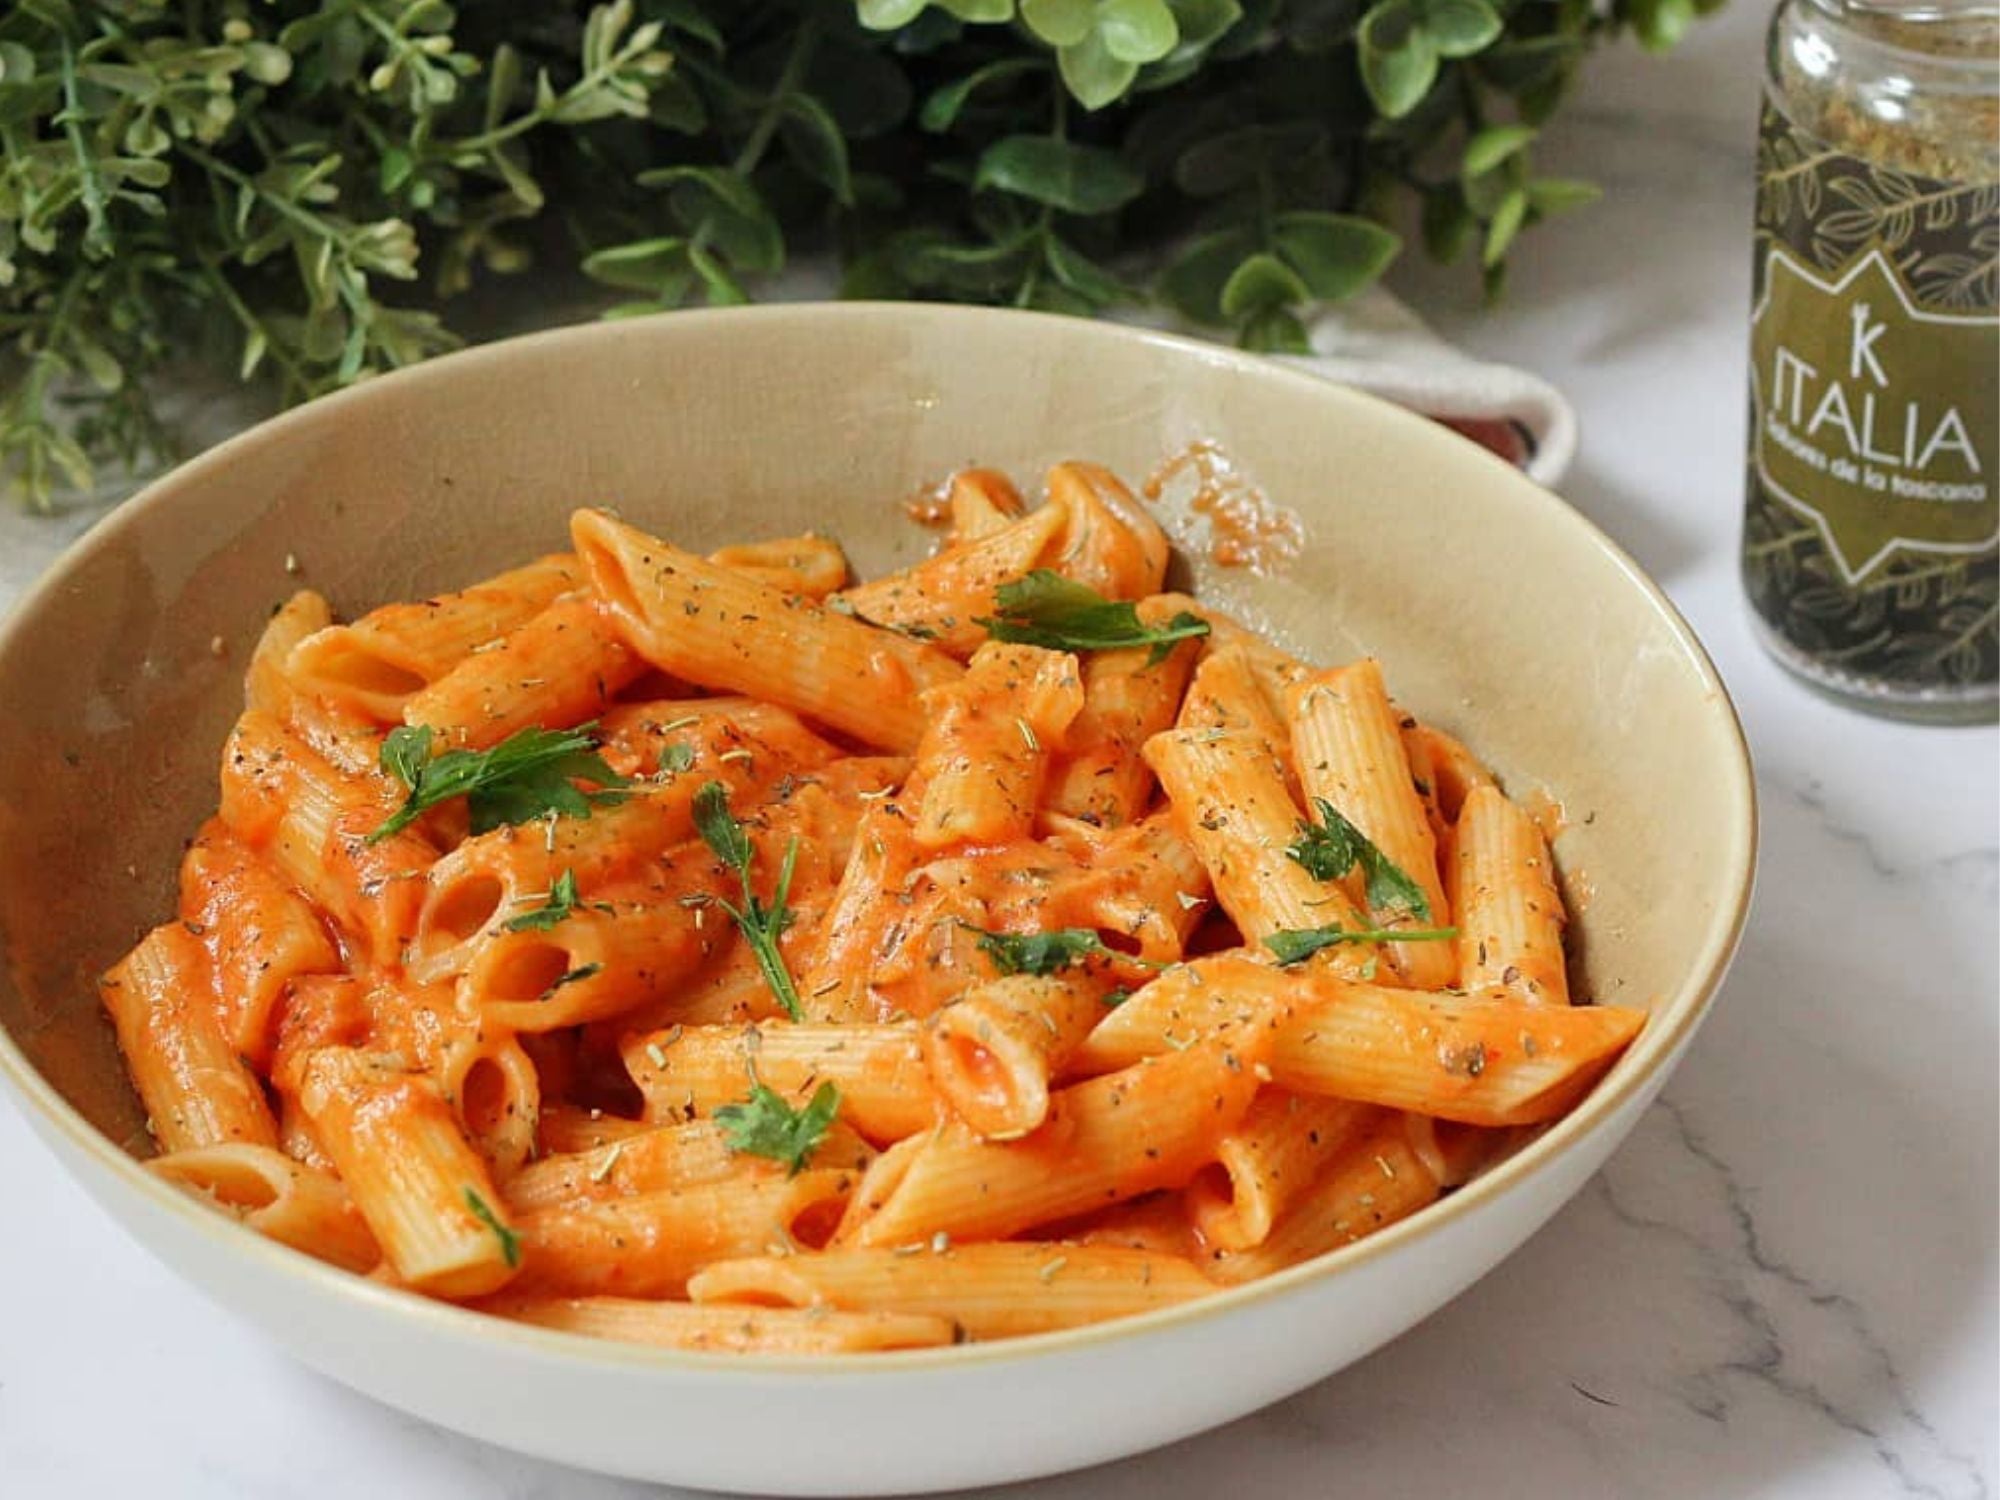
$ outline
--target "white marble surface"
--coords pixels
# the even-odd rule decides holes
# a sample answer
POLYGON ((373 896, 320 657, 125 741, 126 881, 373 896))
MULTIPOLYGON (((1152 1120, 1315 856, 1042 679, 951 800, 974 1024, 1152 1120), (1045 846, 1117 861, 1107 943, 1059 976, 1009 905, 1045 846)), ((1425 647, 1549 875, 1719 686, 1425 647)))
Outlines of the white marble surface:
MULTIPOLYGON (((1564 491, 1663 582, 1714 652, 1744 714, 1760 767, 1765 849, 1754 919, 1728 991, 1663 1099, 1601 1177, 1514 1258, 1429 1322, 1355 1368, 1269 1411, 1152 1456, 1004 1492, 1021 1500, 1442 1496, 1985 1497, 1996 1484, 1996 1000, 1996 734, 1870 721, 1822 703, 1785 679, 1751 641, 1736 583, 1751 131, 1760 7, 1740 1, 1670 60, 1606 59, 1547 153, 1549 167, 1600 177, 1611 191, 1599 209, 1531 237, 1507 304, 1483 316, 1453 278, 1415 269, 1399 280, 1448 333, 1481 354, 1529 365, 1569 390, 1584 417, 1585 450, 1564 491)), ((95 1209, 0 1106, 0 1201, 19 1206, 0 1235, 0 1495, 514 1497, 639 1495, 640 1488, 524 1460, 402 1418, 301 1369, 175 1281, 95 1209)), ((81 520, 38 529, 0 517, 0 601, 9 598, 81 520)))

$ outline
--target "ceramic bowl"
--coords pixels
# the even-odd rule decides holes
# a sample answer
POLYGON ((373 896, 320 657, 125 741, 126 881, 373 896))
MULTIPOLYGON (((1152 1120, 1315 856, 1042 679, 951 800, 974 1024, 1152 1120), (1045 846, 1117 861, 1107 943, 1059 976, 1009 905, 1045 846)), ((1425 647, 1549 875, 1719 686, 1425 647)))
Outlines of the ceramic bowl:
POLYGON ((1507 1255, 1570 1198, 1624 1137, 1684 1051, 1726 968, 1744 917, 1754 855, 1753 789, 1745 747, 1724 687, 1684 621, 1627 557, 1574 511, 1468 441, 1376 400, 1224 349, 1070 319, 940 307, 849 304, 699 312, 564 330, 476 349, 312 403, 187 462, 96 528, 58 564, 0 632, 0 924, 9 959, 0 987, 0 1088, 77 1177, 133 1235, 207 1294, 327 1374, 402 1410, 496 1443, 591 1469, 705 1487, 792 1494, 913 1492, 1044 1475, 1166 1443, 1249 1412, 1340 1369, 1424 1318, 1507 1255), (1568 813, 1557 855, 1575 900, 1583 986, 1598 999, 1651 1007, 1644 1034, 1576 1111, 1472 1186, 1356 1246, 1237 1291, 1130 1321, 1011 1342, 882 1356, 746 1360, 622 1347, 505 1323, 383 1288, 267 1242, 139 1170, 148 1142, 94 997, 93 977, 169 908, 180 844, 214 802, 216 762, 249 648, 273 604, 308 583, 348 612, 457 585, 562 543, 570 509, 596 503, 693 548, 817 528, 837 534, 865 573, 920 557, 933 540, 907 519, 902 501, 959 465, 994 464, 1032 482, 1051 461, 1087 456, 1136 479, 1195 441, 1213 442, 1270 497, 1305 518, 1304 555, 1269 578, 1188 561, 1192 584, 1322 662, 1375 652, 1402 702, 1471 742, 1515 791, 1545 787, 1568 813))

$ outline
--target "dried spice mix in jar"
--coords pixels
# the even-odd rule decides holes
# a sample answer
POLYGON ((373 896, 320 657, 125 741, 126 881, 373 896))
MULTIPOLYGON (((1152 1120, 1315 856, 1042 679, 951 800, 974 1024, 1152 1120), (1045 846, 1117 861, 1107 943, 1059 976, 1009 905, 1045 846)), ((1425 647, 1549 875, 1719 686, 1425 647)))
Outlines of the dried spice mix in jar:
POLYGON ((2000 666, 2000 570, 1996 569, 2000 443, 2000 11, 1992 0, 1780 0, 1771 28, 1759 147, 1753 290, 1750 452, 1742 576, 1764 640, 1780 662, 1808 681, 1858 706, 1909 717, 1958 721, 1993 717, 2000 666))

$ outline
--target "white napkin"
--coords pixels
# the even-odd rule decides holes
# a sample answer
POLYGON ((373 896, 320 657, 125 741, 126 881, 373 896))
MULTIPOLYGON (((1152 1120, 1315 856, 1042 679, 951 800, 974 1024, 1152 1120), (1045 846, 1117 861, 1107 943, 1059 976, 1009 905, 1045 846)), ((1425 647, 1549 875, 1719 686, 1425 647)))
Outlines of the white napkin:
MULTIPOLYGON (((1273 356, 1280 362, 1363 390, 1452 425, 1473 428, 1469 434, 1515 459, 1526 474, 1545 486, 1553 486, 1571 466, 1577 446, 1576 412, 1558 389, 1526 370, 1476 359, 1438 336, 1411 307, 1378 285, 1341 304, 1324 307, 1307 319, 1312 356, 1273 356), (1506 452, 1508 437, 1518 438, 1518 452, 1506 452)), ((1179 325, 1173 331, 1215 339, 1215 330, 1179 325)))

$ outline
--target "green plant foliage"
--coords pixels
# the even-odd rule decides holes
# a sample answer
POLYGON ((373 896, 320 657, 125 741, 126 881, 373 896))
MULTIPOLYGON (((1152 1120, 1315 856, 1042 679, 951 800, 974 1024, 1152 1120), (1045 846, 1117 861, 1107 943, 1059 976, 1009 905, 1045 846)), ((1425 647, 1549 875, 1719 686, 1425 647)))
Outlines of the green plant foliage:
POLYGON ((459 0, 18 0, 0 10, 0 480, 35 504, 93 481, 98 467, 168 457, 172 443, 151 402, 168 361, 203 356, 297 400, 451 348, 448 299, 490 276, 553 261, 627 295, 613 315, 744 301, 799 248, 836 250, 850 295, 967 300, 1085 314, 1155 298, 1258 349, 1304 349, 1303 311, 1369 286, 1401 251, 1404 226, 1444 260, 1476 250, 1490 287, 1522 229, 1593 196, 1588 184, 1533 175, 1530 153, 1592 44, 1628 28, 1648 47, 1667 47, 1716 0, 845 0, 459 0))

